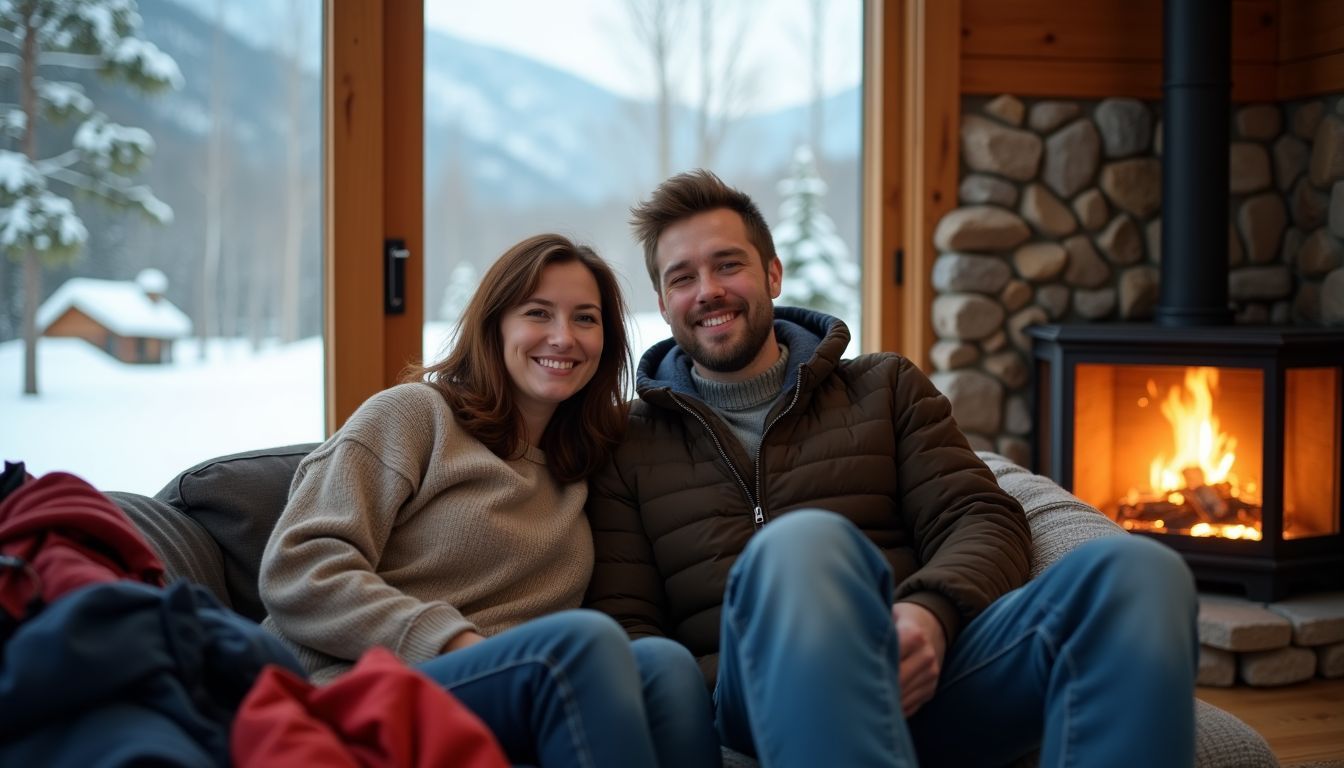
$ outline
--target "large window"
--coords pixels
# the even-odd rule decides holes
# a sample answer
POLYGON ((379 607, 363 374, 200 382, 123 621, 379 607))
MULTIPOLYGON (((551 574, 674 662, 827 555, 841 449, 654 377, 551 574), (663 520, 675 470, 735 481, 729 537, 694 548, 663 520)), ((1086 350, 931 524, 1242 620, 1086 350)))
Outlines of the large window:
POLYGON ((103 489, 152 493, 189 464, 226 452, 317 439, 324 433, 320 246, 321 0, 240 3, 222 0, 140 0, 136 15, 108 14, 123 3, 88 2, 61 5, 83 18, 94 44, 77 50, 44 28, 26 29, 13 10, 0 12, 0 180, 0 293, 0 457, 25 461, 31 472, 72 471, 103 489), (23 36, 31 31, 38 43, 37 78, 22 80, 23 36), (99 59, 117 61, 112 79, 98 75, 99 59), (25 340, 26 318, 35 325, 25 340))
POLYGON ((555 230, 592 245, 622 273, 635 317, 634 353, 667 335, 642 260, 627 226, 628 209, 672 173, 704 166, 753 196, 770 222, 786 270, 782 303, 812 306, 847 320, 858 350, 861 138, 862 4, 861 0, 592 0, 582 3, 499 0, 488 3, 428 3, 425 9, 425 354, 434 358, 482 272, 506 247, 530 234, 555 230))

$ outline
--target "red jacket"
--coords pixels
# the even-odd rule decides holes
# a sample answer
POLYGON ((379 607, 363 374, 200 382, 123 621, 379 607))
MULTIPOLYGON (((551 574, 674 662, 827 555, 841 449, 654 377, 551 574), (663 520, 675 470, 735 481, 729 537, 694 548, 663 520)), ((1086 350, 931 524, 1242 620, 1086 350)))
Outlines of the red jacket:
POLYGON ((349 671, 324 686, 316 688, 293 673, 276 666, 267 666, 243 701, 231 730, 231 750, 234 766, 354 766, 400 768, 450 766, 457 768, 507 768, 509 762, 487 727, 459 701, 422 674, 407 667, 387 649, 374 647, 349 671))
POLYGON ((14 622, 25 620, 30 599, 37 596, 47 604, 68 592, 91 584, 128 579, 161 587, 165 570, 156 554, 122 511, 101 493, 77 476, 56 472, 24 483, 0 502, 0 554, 10 559, 0 571, 0 608, 14 622))

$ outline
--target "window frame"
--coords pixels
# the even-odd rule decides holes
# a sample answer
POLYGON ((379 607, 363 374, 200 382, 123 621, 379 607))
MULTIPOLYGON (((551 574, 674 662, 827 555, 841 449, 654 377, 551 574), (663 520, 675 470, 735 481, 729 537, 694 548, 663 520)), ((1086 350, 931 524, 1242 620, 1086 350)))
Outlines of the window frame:
MULTIPOLYGON (((424 0, 325 0, 323 86, 323 241, 326 427, 330 435, 369 396, 397 381, 406 364, 421 356, 424 317, 423 132, 424 0), (383 242, 388 238, 402 238, 411 254, 406 266, 404 313, 390 316, 383 310, 383 242)), ((867 0, 864 11, 865 45, 863 149, 865 172, 862 205, 864 351, 899 350, 926 371, 933 338, 931 318, 933 249, 932 236, 938 220, 956 205, 959 116, 960 0, 867 0), (902 280, 896 280, 898 257, 902 280)))

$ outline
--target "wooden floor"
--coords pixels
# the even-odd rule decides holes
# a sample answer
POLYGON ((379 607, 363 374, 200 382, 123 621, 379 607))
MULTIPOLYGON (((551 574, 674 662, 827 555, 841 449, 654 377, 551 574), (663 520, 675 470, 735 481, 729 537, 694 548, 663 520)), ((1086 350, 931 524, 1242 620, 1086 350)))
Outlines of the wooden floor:
POLYGON ((1344 679, 1325 680, 1319 678, 1298 685, 1270 688, 1256 688, 1245 686, 1227 688, 1197 687, 1198 697, 1237 716, 1261 734, 1285 768, 1305 763, 1335 761, 1344 767, 1344 679))

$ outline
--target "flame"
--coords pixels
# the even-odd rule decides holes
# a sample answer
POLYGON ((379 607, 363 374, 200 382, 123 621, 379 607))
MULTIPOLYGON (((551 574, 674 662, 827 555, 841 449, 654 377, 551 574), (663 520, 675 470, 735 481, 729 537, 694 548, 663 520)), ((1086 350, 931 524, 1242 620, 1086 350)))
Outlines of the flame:
MULTIPOLYGON (((1213 411, 1219 376, 1218 369, 1210 367, 1192 367, 1186 369, 1183 386, 1172 386, 1159 407, 1171 427, 1175 453, 1172 457, 1159 456, 1151 461, 1149 474, 1151 498, 1162 498, 1178 507, 1185 504, 1187 494, 1200 487, 1226 483, 1232 495, 1252 502, 1259 491, 1254 480, 1241 484, 1232 469, 1236 461, 1236 438, 1222 431, 1219 420, 1213 411)), ((1196 537, 1219 537, 1233 539, 1261 540, 1259 527, 1235 523, 1225 524, 1201 522, 1191 527, 1189 534, 1196 537)), ((1158 397, 1155 381, 1147 381, 1147 390, 1152 402, 1158 397)), ((1166 522, 1158 519, 1148 526, 1151 530, 1165 530, 1166 522)), ((1131 489, 1128 496, 1133 502, 1138 489, 1131 489)))
MULTIPOLYGON (((1236 483, 1230 472, 1236 460, 1236 439, 1221 431, 1218 418, 1213 414, 1214 396, 1218 387, 1218 369, 1210 367, 1193 367, 1186 369, 1183 387, 1171 387, 1161 405, 1161 412, 1171 427, 1176 454, 1169 459, 1161 455, 1151 461, 1149 477, 1152 490, 1164 494, 1173 493, 1189 486, 1185 475, 1193 468, 1202 472, 1202 481, 1197 484, 1236 483)), ((1156 389, 1154 383, 1149 380, 1149 391, 1156 389)))

